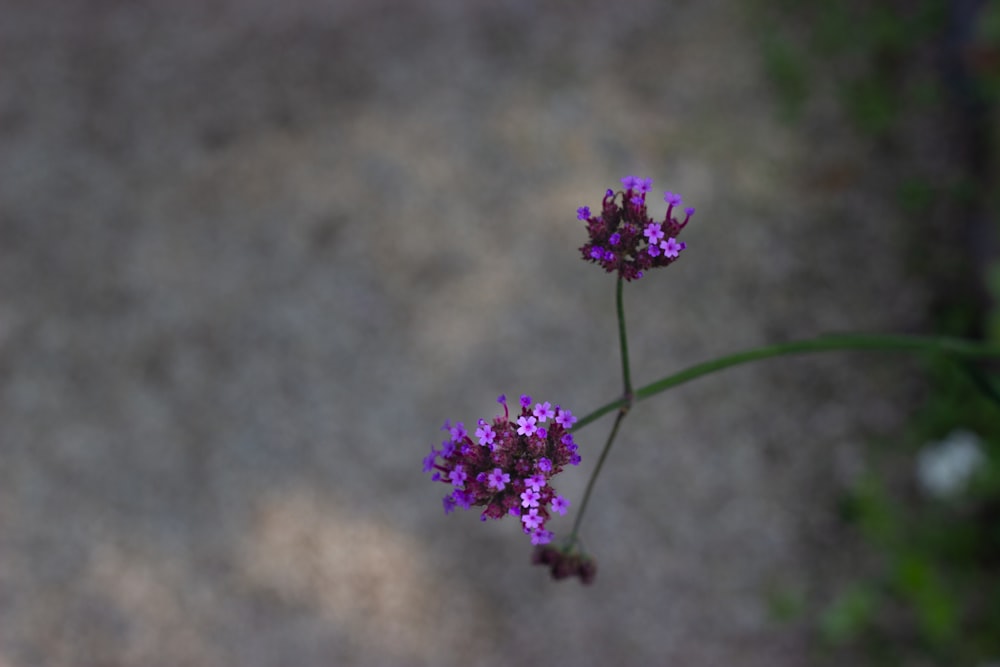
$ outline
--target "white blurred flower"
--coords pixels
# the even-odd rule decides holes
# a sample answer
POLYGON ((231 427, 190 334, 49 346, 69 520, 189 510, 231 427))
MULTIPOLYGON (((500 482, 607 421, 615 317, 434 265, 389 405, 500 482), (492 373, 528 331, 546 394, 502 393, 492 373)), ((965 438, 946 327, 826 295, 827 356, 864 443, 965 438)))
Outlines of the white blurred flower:
POLYGON ((918 455, 916 472, 918 481, 925 492, 939 498, 952 497, 964 489, 970 478, 985 462, 980 439, 976 434, 965 430, 955 430, 939 442, 928 444, 918 455))

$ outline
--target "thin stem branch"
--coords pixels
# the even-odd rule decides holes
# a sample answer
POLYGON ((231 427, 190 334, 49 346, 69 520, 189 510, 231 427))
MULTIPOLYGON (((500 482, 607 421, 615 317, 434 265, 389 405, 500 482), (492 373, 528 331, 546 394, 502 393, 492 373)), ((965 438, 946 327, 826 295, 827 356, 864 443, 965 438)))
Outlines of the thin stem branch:
POLYGON ((582 521, 592 490, 613 443, 620 425, 628 411, 623 408, 619 412, 593 472, 590 477, 587 485, 568 540, 568 544, 572 544, 577 540, 578 531, 582 521))

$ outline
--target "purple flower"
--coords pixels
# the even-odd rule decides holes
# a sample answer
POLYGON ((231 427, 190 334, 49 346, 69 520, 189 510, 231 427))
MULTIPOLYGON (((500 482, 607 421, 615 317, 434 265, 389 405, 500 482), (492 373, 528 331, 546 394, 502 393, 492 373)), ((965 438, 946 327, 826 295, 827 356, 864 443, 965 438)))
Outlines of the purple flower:
POLYGON ((543 524, 543 517, 539 517, 539 509, 533 507, 528 513, 521 516, 521 520, 524 525, 525 529, 534 530, 543 524))
POLYGON ((640 195, 635 195, 630 198, 631 203, 636 206, 641 206, 644 202, 644 197, 640 195))
POLYGON ((546 480, 545 476, 539 473, 537 473, 525 480, 525 485, 536 491, 540 491, 540 489, 546 485, 546 480))
POLYGON ((463 439, 467 435, 466 431, 462 422, 457 422, 454 426, 449 429, 451 435, 453 440, 457 441, 463 439))
POLYGON ((652 182, 652 178, 648 178, 638 181, 638 187, 639 191, 644 194, 649 192, 651 188, 652 182))
POLYGON ((680 206, 682 202, 682 199, 680 195, 670 192, 664 192, 664 201, 671 206, 680 206))
POLYGON ((552 540, 553 536, 552 532, 538 526, 531 534, 531 543, 536 546, 548 544, 552 540))
POLYGON ((695 207, 689 207, 685 209, 685 215, 689 217, 695 214, 695 207))
POLYGON ((532 435, 535 431, 536 418, 532 416, 522 416, 517 419, 518 426, 517 431, 517 435, 532 435))
POLYGON ((545 402, 536 404, 532 413, 537 418, 539 423, 545 423, 550 418, 554 416, 554 413, 551 407, 551 402, 545 402))
POLYGON ((432 446, 431 447, 430 454, 423 459, 423 472, 429 472, 433 469, 436 459, 438 453, 436 449, 432 446))
POLYGON ((633 176, 627 176, 621 179, 622 184, 626 190, 633 190, 637 188, 640 184, 640 180, 633 176))
POLYGON ((557 512, 561 515, 565 515, 567 510, 569 506, 569 502, 565 498, 561 496, 555 496, 552 501, 552 506, 553 510, 557 512))
POLYGON ((472 500, 471 496, 463 490, 455 490, 452 495, 456 503, 464 509, 468 510, 471 506, 472 500))
POLYGON ((588 220, 591 216, 590 210, 588 206, 582 206, 577 209, 577 218, 584 221, 588 220))
POLYGON ((456 464, 449 474, 449 479, 455 488, 461 488, 468 476, 464 470, 464 466, 461 464, 456 464))
MULTIPOLYGON (((557 409, 557 414, 555 418, 556 423, 568 429, 577 421, 570 410, 559 407, 557 409)), ((569 437, 571 439, 573 438, 568 432, 564 437, 569 437)))
POLYGON ((542 457, 537 464, 538 469, 544 473, 550 472, 552 469, 552 462, 548 458, 542 457))
POLYGON ((456 507, 456 502, 453 497, 451 495, 443 497, 443 504, 444 510, 446 515, 451 513, 456 507))
POLYGON ((454 455, 456 450, 456 446, 454 442, 450 440, 442 442, 442 447, 441 456, 446 459, 451 459, 454 455))
POLYGON ((528 489, 520 494, 521 502, 522 507, 529 508, 537 508, 539 505, 540 494, 534 490, 528 489))
POLYGON ((483 446, 487 446, 492 444, 496 438, 496 434, 488 423, 481 419, 479 423, 479 427, 476 431, 476 436, 479 440, 479 444, 483 446))
POLYGON ((677 242, 675 238, 670 238, 660 244, 665 257, 676 258, 684 248, 685 244, 677 242))
POLYGON ((614 246, 618 245, 621 241, 621 237, 620 233, 616 232, 610 235, 608 242, 610 246, 614 246))
POLYGON ((503 472, 501 468, 495 468, 493 472, 487 475, 489 486, 498 491, 502 491, 506 487, 506 483, 510 482, 510 474, 503 472))
POLYGON ((644 232, 644 235, 647 237, 650 244, 656 244, 660 239, 664 238, 664 233, 662 229, 662 225, 659 223, 653 222, 646 225, 644 232))

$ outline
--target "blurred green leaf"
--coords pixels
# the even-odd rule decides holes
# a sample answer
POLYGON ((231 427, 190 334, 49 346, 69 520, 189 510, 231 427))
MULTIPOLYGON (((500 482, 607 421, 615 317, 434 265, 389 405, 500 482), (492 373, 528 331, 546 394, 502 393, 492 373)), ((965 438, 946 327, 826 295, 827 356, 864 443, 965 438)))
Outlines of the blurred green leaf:
POLYGON ((845 104, 853 120, 861 131, 873 137, 880 137, 886 134, 898 116, 896 99, 881 78, 876 76, 869 76, 846 84, 842 92, 845 104))
POLYGON ((820 621, 820 632, 826 641, 833 644, 843 644, 858 639, 869 626, 877 608, 877 597, 869 587, 862 584, 855 584, 840 594, 834 602, 827 608, 820 621))
POLYGON ((808 77, 805 68, 803 54, 799 53, 789 41, 774 33, 769 33, 765 38, 763 44, 764 66, 768 77, 776 88, 782 107, 782 111, 787 120, 795 120, 800 116, 803 105, 808 95, 808 77))
POLYGON ((853 21, 847 5, 840 0, 825 0, 818 5, 818 16, 814 23, 815 38, 813 43, 820 54, 828 57, 836 55, 854 44, 855 31, 851 28, 853 21))
POLYGON ((910 603, 915 613, 924 638, 932 645, 939 645, 956 639, 958 627, 958 618, 956 602, 932 564, 920 554, 911 552, 901 555, 894 568, 894 583, 902 596, 910 603))
POLYGON ((899 530, 890 499, 879 479, 873 474, 866 474, 842 503, 841 512, 844 519, 856 524, 868 540, 878 545, 888 548, 897 543, 899 530))
POLYGON ((802 595, 798 592, 787 589, 778 589, 770 592, 768 596, 768 608, 770 616, 775 620, 785 622, 797 619, 804 614, 806 607, 806 603, 802 595))
POLYGON ((906 213, 913 215, 923 214, 933 201, 936 195, 935 190, 926 179, 910 178, 900 184, 897 193, 898 201, 906 213))

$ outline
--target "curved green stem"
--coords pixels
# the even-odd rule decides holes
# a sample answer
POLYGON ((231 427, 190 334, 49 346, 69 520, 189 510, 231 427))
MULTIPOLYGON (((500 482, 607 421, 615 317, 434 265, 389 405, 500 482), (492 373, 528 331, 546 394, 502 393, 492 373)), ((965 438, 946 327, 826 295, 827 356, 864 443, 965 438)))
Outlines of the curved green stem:
MULTIPOLYGON (((824 335, 816 338, 772 345, 739 352, 695 365, 642 387, 635 391, 635 401, 642 401, 673 387, 715 372, 746 363, 781 356, 840 350, 875 350, 943 354, 967 358, 1000 358, 1000 348, 956 338, 895 335, 844 334, 840 335, 824 335)), ((595 421, 604 415, 626 405, 626 400, 622 398, 604 405, 578 420, 572 430, 577 430, 595 421)))
POLYGON ((624 396, 597 409, 577 421, 571 431, 576 431, 612 411, 619 410, 615 422, 588 483, 568 541, 568 545, 574 544, 594 485, 613 443, 619 427, 633 402, 647 399, 668 389, 709 374, 742 364, 775 357, 816 352, 847 350, 879 350, 951 355, 966 358, 981 358, 1000 357, 1000 348, 961 339, 896 335, 871 335, 861 334, 825 335, 817 338, 772 345, 739 352, 695 365, 642 387, 633 393, 631 389, 622 300, 622 282, 619 278, 617 296, 620 340, 625 388, 624 396))

